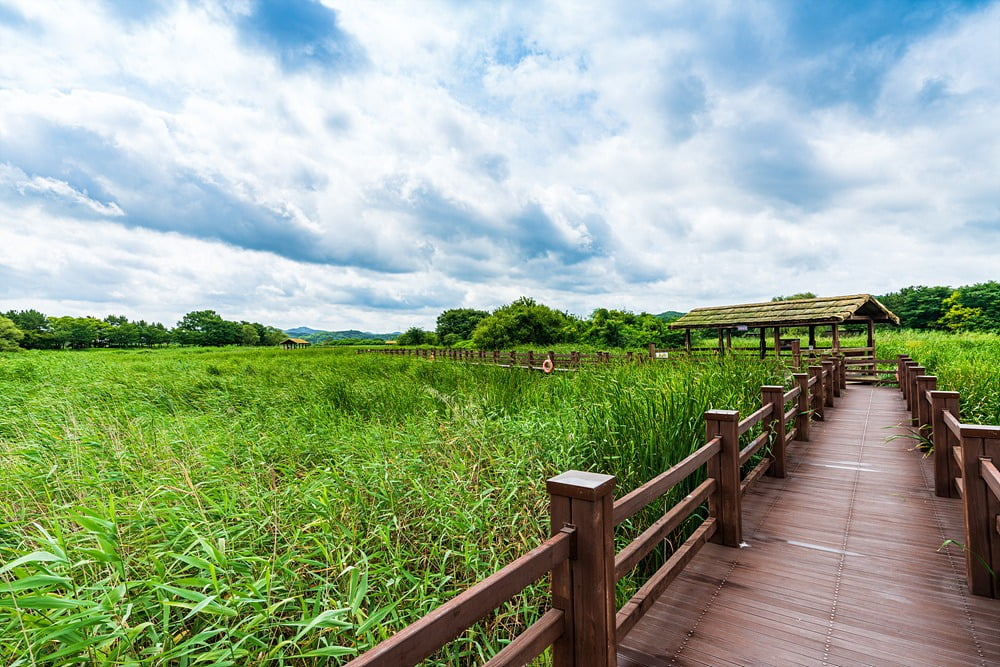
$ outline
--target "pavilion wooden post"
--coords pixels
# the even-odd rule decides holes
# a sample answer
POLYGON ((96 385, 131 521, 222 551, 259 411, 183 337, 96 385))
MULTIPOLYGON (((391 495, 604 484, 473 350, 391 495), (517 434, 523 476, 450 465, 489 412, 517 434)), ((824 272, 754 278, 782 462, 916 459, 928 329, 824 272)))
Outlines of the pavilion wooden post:
POLYGON ((784 478, 786 474, 786 463, 785 459, 786 437, 784 415, 784 386, 762 386, 762 405, 772 404, 772 413, 764 422, 764 430, 770 436, 772 462, 767 472, 769 476, 784 478))
POLYGON ((960 473, 956 460, 953 454, 953 448, 961 444, 959 440, 946 425, 944 419, 944 412, 950 412, 953 417, 959 419, 959 392, 934 390, 931 394, 931 425, 934 448, 933 454, 934 458, 935 493, 938 497, 960 497, 953 481, 960 473))
POLYGON ((760 358, 763 359, 766 357, 766 327, 762 326, 759 329, 759 336, 760 358))
POLYGON ((826 372, 826 380, 824 384, 824 405, 830 407, 834 407, 834 387, 837 383, 835 363, 831 360, 824 360, 821 365, 826 372))
POLYGON ((726 351, 731 354, 732 346, 732 329, 725 329, 726 341, 726 351))
POLYGON ((583 664, 607 667, 616 666, 614 541, 613 532, 613 495, 616 477, 586 472, 570 471, 547 480, 550 497, 551 534, 556 535, 566 524, 576 527, 575 553, 570 559, 552 570, 552 607, 563 610, 565 616, 564 634, 553 644, 553 667, 570 667, 583 664))
POLYGON ((817 420, 824 420, 824 401, 825 394, 823 374, 823 367, 819 365, 809 365, 809 371, 810 379, 815 378, 815 383, 812 388, 810 404, 810 409, 817 420))
POLYGON ((774 342, 775 356, 776 358, 780 357, 781 353, 781 327, 777 325, 774 329, 774 337, 773 335, 774 342))
POLYGON ((968 583, 973 594, 1000 598, 1000 580, 987 570, 987 565, 995 574, 1000 572, 1000 502, 993 493, 1000 493, 1000 483, 990 474, 1000 466, 1000 426, 961 425, 962 475, 964 486, 963 502, 966 532, 965 546, 968 583))
POLYGON ((835 323, 831 325, 832 333, 832 347, 835 353, 839 352, 840 347, 839 324, 835 323))
POLYGON ((800 339, 796 338, 791 341, 792 348, 793 366, 795 370, 799 369, 801 365, 801 344, 800 339))
POLYGON ((718 352, 719 356, 723 356, 725 354, 724 335, 723 329, 720 327, 718 330, 718 352))
POLYGON ((718 436, 722 439, 720 452, 707 461, 707 475, 717 480, 716 488, 709 497, 709 513, 718 520, 719 528, 711 541, 737 548, 742 542, 739 434, 739 412, 732 410, 709 410, 704 415, 706 423, 706 434, 709 441, 718 436))
POLYGON ((873 358, 875 357, 874 323, 872 319, 867 320, 867 340, 869 351, 873 358))
POLYGON ((656 356, 656 343, 649 343, 648 348, 648 354, 650 360, 655 360, 656 356))
POLYGON ((809 441, 810 412, 809 389, 808 385, 809 373, 794 373, 793 376, 800 390, 798 398, 796 420, 796 439, 803 441, 809 441))
POLYGON ((809 330, 808 343, 809 349, 815 349, 816 345, 816 329, 815 325, 810 324, 808 328, 809 330))
POLYGON ((685 350, 688 355, 691 355, 692 350, 691 339, 691 332, 690 328, 686 328, 685 331, 684 336, 685 350))

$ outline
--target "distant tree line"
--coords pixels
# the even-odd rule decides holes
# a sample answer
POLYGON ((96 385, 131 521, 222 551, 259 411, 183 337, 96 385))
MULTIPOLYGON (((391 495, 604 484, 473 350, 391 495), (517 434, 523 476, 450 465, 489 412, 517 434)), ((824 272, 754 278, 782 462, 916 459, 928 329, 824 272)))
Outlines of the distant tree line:
POLYGON ((491 312, 469 308, 449 309, 438 315, 435 331, 426 331, 418 327, 411 328, 396 338, 399 345, 438 345, 490 349, 504 349, 523 344, 548 345, 560 343, 573 344, 586 344, 603 347, 628 348, 646 347, 650 342, 664 348, 683 344, 683 333, 668 328, 669 319, 648 313, 635 314, 628 311, 602 308, 595 310, 589 318, 580 318, 537 302, 531 297, 522 297, 491 312))
MULTIPOLYGON (((489 349, 501 349, 528 344, 543 346, 557 343, 580 344, 620 348, 638 348, 653 343, 660 347, 678 347, 683 345, 683 332, 669 329, 668 325, 679 313, 655 315, 645 312, 636 314, 623 310, 601 308, 592 312, 589 318, 580 318, 537 302, 529 297, 522 297, 491 312, 467 308, 448 309, 438 316, 435 330, 429 332, 416 326, 399 335, 396 342, 401 345, 437 345, 489 349)), ((979 331, 1000 333, 1000 282, 990 281, 957 288, 942 286, 911 286, 876 298, 899 317, 904 328, 951 331, 979 331)), ((785 296, 775 296, 772 301, 809 298, 817 298, 813 292, 803 292, 785 296)))
POLYGON ((20 348, 31 349, 78 349, 99 347, 119 348, 151 347, 171 344, 209 346, 240 345, 249 346, 269 346, 277 344, 286 337, 283 331, 274 327, 243 321, 227 321, 212 310, 194 311, 184 315, 174 328, 170 329, 157 322, 149 323, 144 320, 132 321, 123 316, 110 315, 104 318, 63 316, 49 317, 36 310, 7 311, 0 318, 0 350, 20 348))
POLYGON ((1000 283, 992 281, 956 288, 941 286, 910 286, 895 292, 877 297, 887 308, 900 317, 902 327, 917 329, 931 329, 960 332, 965 331, 976 331, 1000 333, 1000 283))

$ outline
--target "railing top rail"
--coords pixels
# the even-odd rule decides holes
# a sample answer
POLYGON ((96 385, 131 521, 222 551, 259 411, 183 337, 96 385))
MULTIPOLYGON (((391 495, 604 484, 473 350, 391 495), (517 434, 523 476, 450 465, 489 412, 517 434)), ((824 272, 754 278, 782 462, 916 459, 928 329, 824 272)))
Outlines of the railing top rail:
POLYGON ((721 450, 722 437, 715 437, 703 446, 664 472, 614 502, 613 523, 616 526, 637 513, 647 505, 668 492, 678 483, 687 477, 721 450))
POLYGON ((773 414, 773 405, 768 403, 749 415, 739 422, 738 430, 738 434, 742 435, 755 425, 773 414))
POLYGON ((988 488, 997 500, 1000 501, 1000 472, 992 460, 982 459, 980 462, 980 473, 986 483, 988 488))
POLYGON ((540 545, 465 591, 349 663, 351 667, 417 664, 480 620, 501 604, 509 600, 530 584, 570 557, 576 529, 567 527, 540 545))

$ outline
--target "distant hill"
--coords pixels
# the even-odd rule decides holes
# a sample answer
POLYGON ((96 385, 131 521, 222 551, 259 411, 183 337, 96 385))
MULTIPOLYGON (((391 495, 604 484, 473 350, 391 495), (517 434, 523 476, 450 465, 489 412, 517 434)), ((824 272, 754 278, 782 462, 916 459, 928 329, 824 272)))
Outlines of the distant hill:
POLYGON ((305 326, 301 326, 292 329, 284 330, 290 336, 301 338, 315 344, 320 344, 324 342, 332 340, 355 339, 369 339, 392 340, 399 336, 401 332, 381 333, 375 333, 356 330, 329 331, 313 329, 305 326))
POLYGON ((675 311, 666 311, 655 316, 658 318, 669 322, 677 319, 686 313, 675 311))

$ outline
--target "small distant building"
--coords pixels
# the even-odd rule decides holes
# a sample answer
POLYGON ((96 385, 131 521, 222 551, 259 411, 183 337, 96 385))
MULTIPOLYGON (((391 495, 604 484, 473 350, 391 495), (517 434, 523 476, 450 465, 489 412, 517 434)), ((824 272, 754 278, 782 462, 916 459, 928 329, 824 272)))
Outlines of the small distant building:
POLYGON ((288 349, 305 348, 311 345, 309 341, 302 339, 289 337, 280 342, 279 345, 284 349, 288 349))

